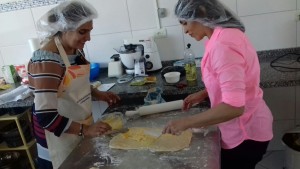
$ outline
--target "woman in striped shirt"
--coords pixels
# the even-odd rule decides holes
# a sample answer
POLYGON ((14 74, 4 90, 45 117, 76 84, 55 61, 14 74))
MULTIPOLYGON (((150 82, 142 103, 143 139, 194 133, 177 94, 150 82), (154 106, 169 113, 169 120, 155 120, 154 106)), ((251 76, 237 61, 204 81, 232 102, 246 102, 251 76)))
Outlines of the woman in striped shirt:
POLYGON ((78 144, 84 136, 89 137, 96 137, 101 135, 111 129, 109 125, 100 121, 93 124, 91 108, 91 97, 108 102, 110 105, 116 103, 120 98, 116 95, 110 92, 101 92, 96 89, 92 89, 89 82, 89 72, 90 68, 89 63, 84 56, 83 49, 86 41, 90 41, 90 33, 93 28, 93 24, 92 20, 97 17, 97 11, 89 4, 83 0, 76 0, 71 1, 67 0, 49 11, 37 22, 39 34, 44 43, 42 48, 34 52, 32 57, 28 65, 29 79, 29 86, 34 92, 33 119, 34 133, 37 141, 38 155, 38 166, 42 169, 58 168, 69 154, 78 144))

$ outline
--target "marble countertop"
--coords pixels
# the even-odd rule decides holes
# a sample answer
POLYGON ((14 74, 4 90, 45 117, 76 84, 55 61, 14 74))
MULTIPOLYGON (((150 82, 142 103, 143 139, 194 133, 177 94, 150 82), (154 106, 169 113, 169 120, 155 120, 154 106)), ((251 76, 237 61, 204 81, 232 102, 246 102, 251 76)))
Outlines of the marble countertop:
MULTIPOLYGON (((211 169, 218 169, 220 165, 220 135, 218 130, 213 126, 206 128, 206 132, 194 132, 189 148, 180 151, 159 153, 151 152, 148 150, 121 150, 109 148, 109 142, 112 138, 110 136, 100 137, 89 139, 84 139, 72 152, 63 163, 60 167, 61 169, 66 168, 74 168, 89 169, 93 167, 95 168, 112 169, 123 169, 127 168, 132 169, 144 168, 151 169, 188 169, 192 168, 211 169)), ((206 109, 193 108, 187 113, 183 113, 180 111, 173 111, 131 119, 127 119, 126 127, 142 127, 159 128, 164 126, 169 120, 182 117, 188 114, 195 114, 205 110, 206 109)))
MULTIPOLYGON (((288 49, 282 49, 267 51, 262 51, 258 52, 260 62, 261 70, 261 80, 260 84, 261 88, 285 87, 296 86, 300 85, 300 61, 298 53, 300 53, 300 48, 290 48, 288 49), (283 57, 275 65, 282 65, 290 67, 296 67, 297 71, 288 69, 280 68, 273 69, 270 64, 275 58, 283 57), (292 72, 282 72, 287 70, 292 72), (280 71, 275 69, 280 69, 280 71)), ((120 95, 120 97, 124 100, 124 104, 126 104, 131 100, 137 98, 144 98, 146 95, 149 88, 156 87, 161 87, 163 91, 163 97, 167 98, 167 100, 175 100, 183 98, 189 94, 196 92, 204 88, 204 84, 201 80, 200 68, 198 68, 197 82, 192 84, 186 82, 184 78, 181 78, 181 83, 186 83, 187 87, 180 89, 174 86, 166 86, 166 82, 161 78, 160 70, 149 74, 151 76, 156 76, 157 80, 156 84, 148 84, 141 86, 130 86, 129 83, 131 82, 121 84, 117 83, 117 79, 118 78, 111 78, 107 77, 107 69, 103 70, 101 68, 99 80, 103 83, 116 83, 110 90, 115 93, 120 95)), ((3 108, 26 107, 30 107, 33 103, 33 96, 26 99, 19 101, 7 103, 0 106, 0 110, 3 108)), ((175 61, 163 61, 163 67, 172 65, 175 61)))

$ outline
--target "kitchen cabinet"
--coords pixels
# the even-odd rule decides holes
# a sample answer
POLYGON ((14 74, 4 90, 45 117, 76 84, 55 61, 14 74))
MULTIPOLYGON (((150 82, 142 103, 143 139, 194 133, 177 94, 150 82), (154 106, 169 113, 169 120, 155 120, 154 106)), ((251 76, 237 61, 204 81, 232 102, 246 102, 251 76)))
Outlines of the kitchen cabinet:
POLYGON ((265 88, 263 89, 264 93, 264 98, 271 111, 273 115, 274 122, 273 123, 273 132, 274 136, 269 145, 268 150, 282 150, 285 148, 284 147, 281 140, 284 133, 289 130, 294 128, 296 124, 295 125, 296 113, 296 86, 293 86, 289 87, 283 87, 269 88, 265 88))
POLYGON ((33 161, 33 156, 31 153, 32 148, 34 148, 36 142, 34 138, 33 138, 28 142, 26 142, 26 138, 25 138, 23 130, 21 126, 20 120, 25 120, 29 126, 31 126, 30 123, 31 118, 30 117, 30 112, 28 108, 26 111, 20 114, 16 115, 11 115, 7 114, 0 116, 0 121, 1 125, 2 125, 14 122, 17 125, 18 131, 21 137, 23 144, 22 146, 16 147, 8 147, 5 142, 2 142, 0 145, 0 151, 25 151, 29 161, 30 165, 32 169, 35 169, 34 160, 33 161))
POLYGON ((299 126, 300 126, 300 86, 296 86, 296 125, 299 126))

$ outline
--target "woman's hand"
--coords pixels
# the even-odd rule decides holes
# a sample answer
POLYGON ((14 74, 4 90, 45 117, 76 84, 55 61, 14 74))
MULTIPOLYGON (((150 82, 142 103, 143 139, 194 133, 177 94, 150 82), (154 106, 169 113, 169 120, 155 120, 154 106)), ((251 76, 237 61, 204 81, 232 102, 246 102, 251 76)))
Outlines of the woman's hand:
POLYGON ((84 135, 88 137, 98 137, 102 135, 108 131, 111 130, 111 126, 108 124, 101 121, 99 121, 94 124, 90 126, 84 126, 84 130, 83 131, 84 135))
POLYGON ((173 120, 169 122, 168 123, 164 128, 163 131, 164 135, 166 133, 174 134, 172 135, 178 135, 183 131, 184 131, 190 127, 188 127, 189 125, 189 121, 187 119, 183 118, 184 119, 173 120))
POLYGON ((94 89, 92 92, 92 96, 96 98, 98 100, 104 101, 108 103, 109 105, 110 106, 117 103, 120 99, 121 98, 117 95, 111 92, 105 92, 99 91, 94 89))
POLYGON ((207 91, 205 90, 201 90, 203 91, 200 91, 196 93, 194 93, 188 96, 184 99, 182 110, 185 111, 189 110, 194 104, 197 104, 201 102, 207 97, 208 97, 207 91))

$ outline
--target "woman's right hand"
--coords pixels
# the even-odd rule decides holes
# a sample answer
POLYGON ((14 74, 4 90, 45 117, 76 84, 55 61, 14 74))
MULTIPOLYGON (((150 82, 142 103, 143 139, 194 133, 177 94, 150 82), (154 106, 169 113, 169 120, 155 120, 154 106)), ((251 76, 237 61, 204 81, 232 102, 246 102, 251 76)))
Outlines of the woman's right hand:
POLYGON ((84 135, 88 137, 98 137, 102 135, 108 131, 111 130, 111 126, 108 124, 104 122, 100 121, 97 122, 90 126, 86 126, 85 130, 84 131, 84 135))
POLYGON ((184 99, 183 103, 182 110, 185 111, 189 110, 192 106, 201 102, 204 101, 205 98, 208 97, 208 94, 206 90, 202 90, 196 93, 191 94, 184 99))

